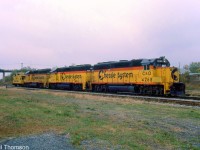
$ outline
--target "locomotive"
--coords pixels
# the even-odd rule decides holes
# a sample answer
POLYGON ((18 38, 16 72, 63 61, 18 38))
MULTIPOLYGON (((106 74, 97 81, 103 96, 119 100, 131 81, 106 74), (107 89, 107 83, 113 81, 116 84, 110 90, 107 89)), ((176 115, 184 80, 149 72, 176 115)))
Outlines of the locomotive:
POLYGON ((84 91, 89 89, 89 85, 91 72, 91 65, 87 64, 85 65, 70 66, 68 67, 58 68, 50 72, 49 83, 49 88, 56 89, 77 90, 79 91, 83 90, 84 91))
POLYGON ((125 92, 142 95, 165 95, 180 96, 185 94, 185 84, 180 82, 179 77, 179 70, 175 67, 171 67, 169 62, 164 56, 159 58, 151 59, 141 59, 125 60, 105 62, 98 63, 93 66, 89 64, 73 66, 58 68, 54 70, 46 69, 31 71, 23 75, 21 74, 13 76, 13 85, 17 85, 29 87, 47 88, 54 89, 60 89, 80 91, 105 92, 116 93, 125 92), (19 82, 22 84, 17 84, 19 82), (20 81, 17 81, 18 78, 20 81))
POLYGON ((28 71, 25 76, 24 81, 24 86, 27 87, 32 87, 43 88, 48 87, 49 73, 52 70, 50 69, 42 69, 38 70, 28 71))

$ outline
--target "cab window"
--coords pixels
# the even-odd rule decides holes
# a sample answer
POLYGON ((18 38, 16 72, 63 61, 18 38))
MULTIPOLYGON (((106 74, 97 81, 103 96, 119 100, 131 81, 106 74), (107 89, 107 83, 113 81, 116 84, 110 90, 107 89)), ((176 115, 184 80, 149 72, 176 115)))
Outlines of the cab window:
POLYGON ((149 70, 150 68, 150 66, 148 65, 144 65, 144 70, 149 70))

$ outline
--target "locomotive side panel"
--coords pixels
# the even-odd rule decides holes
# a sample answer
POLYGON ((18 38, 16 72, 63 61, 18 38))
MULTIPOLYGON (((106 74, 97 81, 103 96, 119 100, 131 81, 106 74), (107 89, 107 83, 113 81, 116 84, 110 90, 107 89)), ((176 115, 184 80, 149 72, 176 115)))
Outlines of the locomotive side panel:
POLYGON ((54 88, 72 90, 85 90, 90 88, 91 72, 90 70, 91 66, 92 65, 79 65, 77 66, 72 66, 68 67, 58 68, 52 72, 51 72, 49 80, 49 84, 50 88, 54 88))
POLYGON ((23 86, 24 85, 24 81, 25 75, 24 73, 18 73, 14 75, 13 76, 12 84, 16 86, 23 86))
POLYGON ((48 82, 49 80, 49 83, 56 83, 58 79, 57 73, 50 73, 49 78, 48 82))
POLYGON ((26 74, 24 81, 24 85, 27 86, 28 86, 29 83, 31 83, 32 75, 30 74, 26 74))
POLYGON ((61 72, 57 73, 57 84, 68 84, 70 89, 79 90, 85 90, 86 88, 86 71, 78 71, 74 72, 61 72))
POLYGON ((49 75, 50 69, 39 69, 41 70, 36 70, 30 71, 26 73, 26 76, 24 80, 24 85, 27 87, 45 88, 49 87, 48 86, 49 75))
POLYGON ((49 74, 30 74, 28 75, 27 75, 24 82, 25 82, 26 86, 35 87, 46 88, 48 85, 49 74))
POLYGON ((137 71, 130 70, 129 68, 123 68, 121 69, 111 69, 99 70, 95 70, 93 71, 92 82, 94 84, 123 84, 133 82, 135 80, 135 76, 137 76, 137 71))
POLYGON ((85 80, 83 79, 84 77, 84 72, 60 72, 62 73, 58 73, 59 79, 58 77, 59 81, 58 82, 74 83, 75 84, 82 83, 82 80, 85 80))
POLYGON ((109 83, 116 84, 156 84, 161 83, 162 79, 162 78, 158 75, 162 73, 158 71, 153 69, 147 70, 143 70, 143 67, 134 67, 130 68, 119 68, 115 69, 99 70, 95 70, 93 71, 92 82, 94 84, 111 84, 109 83))

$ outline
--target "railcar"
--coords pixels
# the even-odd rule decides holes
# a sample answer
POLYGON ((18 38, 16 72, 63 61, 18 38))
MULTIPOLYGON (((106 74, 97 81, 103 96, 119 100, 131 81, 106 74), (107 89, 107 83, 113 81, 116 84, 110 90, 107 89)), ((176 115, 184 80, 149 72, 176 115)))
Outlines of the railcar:
POLYGON ((13 76, 12 84, 15 86, 23 86, 24 84, 24 82, 25 74, 21 72, 20 72, 18 73, 17 73, 14 75, 13 76))
POLYGON ((24 86, 27 87, 42 88, 46 88, 48 87, 49 73, 52 70, 50 69, 38 69, 40 70, 35 70, 26 72, 24 80, 24 86))
POLYGON ((91 73, 90 68, 91 70, 91 65, 89 64, 84 64, 86 65, 81 65, 73 66, 58 68, 52 71, 51 70, 49 81, 49 88, 56 89, 77 90, 79 91, 82 90, 86 90, 90 88, 90 83, 91 73))
POLYGON ((94 65, 92 73, 92 77, 91 82, 92 90, 98 92, 131 92, 136 94, 151 95, 181 95, 185 94, 185 85, 179 81, 179 74, 178 69, 174 67, 170 67, 169 61, 164 57, 153 59, 143 59, 129 60, 131 61, 126 60, 100 63, 94 65))

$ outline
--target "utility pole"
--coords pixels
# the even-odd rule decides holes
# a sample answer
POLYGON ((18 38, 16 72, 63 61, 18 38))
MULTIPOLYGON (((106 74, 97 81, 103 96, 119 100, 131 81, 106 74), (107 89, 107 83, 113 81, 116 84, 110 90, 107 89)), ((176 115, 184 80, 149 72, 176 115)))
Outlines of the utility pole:
POLYGON ((5 82, 5 72, 3 70, 3 82, 5 82))
POLYGON ((23 63, 21 63, 21 70, 23 67, 23 63))

